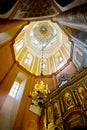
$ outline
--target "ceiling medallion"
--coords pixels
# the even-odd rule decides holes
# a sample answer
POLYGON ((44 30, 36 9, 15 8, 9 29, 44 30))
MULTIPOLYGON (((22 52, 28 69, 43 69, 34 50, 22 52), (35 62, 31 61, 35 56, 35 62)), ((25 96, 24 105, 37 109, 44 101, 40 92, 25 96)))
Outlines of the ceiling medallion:
POLYGON ((43 24, 39 29, 40 33, 45 37, 49 35, 49 31, 43 24))
POLYGON ((56 42, 57 38, 56 39, 57 35, 56 27, 55 29, 54 26, 53 27, 50 23, 46 22, 42 22, 35 24, 33 28, 31 29, 30 33, 31 43, 34 44, 40 51, 42 48, 42 46, 45 50, 48 49, 56 42))

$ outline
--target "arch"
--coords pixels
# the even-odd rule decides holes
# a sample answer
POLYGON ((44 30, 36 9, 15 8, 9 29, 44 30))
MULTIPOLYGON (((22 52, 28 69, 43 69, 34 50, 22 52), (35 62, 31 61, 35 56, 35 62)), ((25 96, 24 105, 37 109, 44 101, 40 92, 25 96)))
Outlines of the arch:
POLYGON ((72 130, 76 127, 84 126, 85 125, 85 121, 86 119, 83 111, 81 110, 76 110, 72 112, 67 115, 64 119, 64 126, 66 130, 71 129, 72 130))
POLYGON ((77 114, 85 114, 83 110, 73 110, 73 111, 67 114, 63 119, 63 121, 65 121, 69 119, 72 115, 77 114))

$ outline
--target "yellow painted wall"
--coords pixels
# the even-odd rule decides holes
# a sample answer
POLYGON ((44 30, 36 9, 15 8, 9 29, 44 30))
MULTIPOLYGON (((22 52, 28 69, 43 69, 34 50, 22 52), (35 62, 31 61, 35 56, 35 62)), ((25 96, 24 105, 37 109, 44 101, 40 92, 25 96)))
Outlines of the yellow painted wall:
MULTIPOLYGON (((26 74, 28 73, 22 72, 25 73, 28 78, 25 89, 22 99, 19 110, 16 122, 15 123, 14 130, 27 130, 25 129, 34 130, 38 130, 39 128, 39 117, 30 111, 29 112, 29 108, 31 101, 31 100, 32 99, 28 98, 29 92, 31 92, 33 90, 34 86, 35 83, 40 80, 40 77, 36 77, 32 75, 26 74)), ((48 83, 50 89, 52 89, 53 85, 54 87, 53 77, 46 77, 42 79, 45 81, 43 82, 48 83)), ((19 68, 16 69, 20 69, 18 70, 23 71, 19 68)))
MULTIPOLYGON (((2 80, 7 73, 11 67, 14 61, 12 56, 11 49, 9 44, 6 45, 1 47, 0 50, 0 82, 2 80)), ((11 43, 11 42, 10 41, 10 43, 11 43)))
MULTIPOLYGON (((19 109, 15 123, 14 128, 14 130, 38 130, 39 128, 39 117, 30 111, 29 112, 29 107, 31 103, 31 99, 29 98, 28 97, 29 93, 33 90, 35 82, 36 83, 39 79, 40 81, 40 77, 37 77, 33 75, 31 75, 26 71, 19 66, 21 65, 18 65, 17 61, 12 67, 7 76, 6 74, 5 77, 3 81, 1 82, 0 87, 0 106, 2 106, 8 93, 9 93, 11 87, 18 73, 20 72, 24 73, 27 77, 27 81, 26 84, 22 98, 19 108, 19 109)), ((56 75, 51 75, 53 76, 49 76, 43 77, 44 82, 47 83, 48 83, 49 86, 48 87, 52 90, 53 88, 56 84, 56 75)), ((6 56, 5 59, 3 60, 6 60, 6 56)))
POLYGON ((28 128, 32 126, 32 129, 33 130, 33 128, 34 126, 34 130, 39 130, 37 128, 37 126, 36 129, 35 128, 35 126, 32 125, 32 122, 31 121, 34 120, 35 124, 38 125, 38 120, 39 120, 38 116, 29 111, 29 107, 31 102, 31 99, 28 98, 30 90, 31 92, 34 86, 34 77, 31 76, 22 70, 20 69, 22 68, 17 67, 16 70, 17 72, 21 72, 20 71, 24 73, 27 77, 28 78, 26 84, 22 98, 19 109, 18 113, 14 127, 14 130, 20 130, 24 129, 22 130, 31 129, 31 128, 28 128), (29 122, 31 122, 31 124, 29 124, 29 122))
MULTIPOLYGON (((10 45, 13 43, 11 41, 6 42, 6 40, 4 45, 4 43, 0 45, 0 82, 2 80, 11 67, 14 61, 13 62, 13 57, 12 57, 10 45)), ((11 21, 12 20, 0 20, 0 33, 7 32, 9 32, 9 34, 11 37, 10 41, 11 40, 12 40, 12 38, 16 36, 19 32, 22 27, 29 22, 25 21, 18 20, 20 21, 15 20, 11 21)))
POLYGON ((21 50, 22 50, 18 56, 17 55, 17 60, 20 61, 24 60, 23 59, 23 57, 27 50, 24 46, 21 50))
MULTIPOLYGON (((27 130, 25 129, 38 130, 39 128, 39 117, 30 111, 29 112, 29 108, 31 101, 31 100, 32 99, 28 98, 29 94, 33 89, 35 83, 39 80, 40 77, 36 78, 35 76, 31 75, 30 75, 20 68, 20 66, 16 63, 15 63, 12 68, 1 83, 0 86, 0 106, 2 106, 7 96, 14 81, 18 73, 19 72, 20 72, 24 73, 27 77, 28 78, 26 84, 22 98, 19 109, 16 120, 14 127, 14 130, 27 130), (34 126, 33 124, 34 121, 34 126)), ((50 89, 54 86, 53 77, 46 77, 48 78, 43 78, 44 82, 49 84, 49 87, 50 89)))
POLYGON ((5 77, 0 84, 0 106, 1 108, 7 96, 14 81, 16 77, 17 73, 15 70, 16 66, 15 64, 13 67, 12 65, 12 67, 9 71, 7 75, 5 75, 5 77))
POLYGON ((18 20, 0 20, 0 33, 3 32, 7 32, 12 29, 16 27, 18 28, 19 26, 19 28, 24 25, 28 23, 28 21, 24 20, 26 21, 18 20))
MULTIPOLYGON (((39 117, 30 111, 29 112, 29 107, 31 103, 31 99, 28 98, 29 93, 33 90, 35 82, 36 83, 39 79, 40 81, 40 77, 37 77, 33 75, 31 75, 21 67, 18 64, 14 59, 13 55, 11 51, 10 44, 12 44, 12 42, 9 42, 0 48, 0 60, 1 58, 0 65, 0 96, 0 106, 1 108, 7 96, 14 81, 18 73, 20 72, 24 73, 27 77, 27 80, 24 91, 19 108, 17 116, 14 127, 14 130, 38 130, 39 128, 39 117)), ((48 86, 51 91, 56 84, 56 76, 54 75, 49 76, 43 77, 43 79, 47 84, 48 82, 48 86)), ((6 27, 5 27, 2 29, 0 31, 6 31, 8 30, 16 24, 16 23, 10 25, 10 27, 6 22, 6 27)), ((38 59, 36 59, 34 65, 33 73, 36 73, 37 67, 38 59)), ((24 24, 23 22, 22 26, 24 24)), ((2 26, 1 23, 0 26, 2 26)))
POLYGON ((61 48, 61 50, 66 58, 67 59, 71 58, 70 57, 70 55, 68 51, 66 51, 66 47, 65 49, 64 44, 61 48))

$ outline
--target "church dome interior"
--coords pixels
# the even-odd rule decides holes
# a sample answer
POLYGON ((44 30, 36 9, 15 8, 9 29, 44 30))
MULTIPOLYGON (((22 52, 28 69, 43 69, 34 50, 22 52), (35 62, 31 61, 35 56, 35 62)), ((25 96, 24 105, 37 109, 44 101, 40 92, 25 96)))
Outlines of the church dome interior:
POLYGON ((83 129, 87 129, 87 0, 40 0, 36 1, 34 0, 0 0, 0 60, 1 58, 0 67, 0 130, 68 130, 83 129))
POLYGON ((43 50, 43 74, 45 75, 49 75, 56 72, 67 63, 67 61, 70 57, 71 46, 71 42, 66 34, 62 30, 58 25, 58 24, 53 22, 50 20, 46 20, 44 21, 30 22, 28 26, 27 24, 22 30, 17 37, 16 36, 15 42, 13 46, 14 46, 14 50, 16 59, 19 63, 22 66, 28 71, 36 75, 40 75, 41 68, 41 64, 42 52, 43 50), (22 52, 24 56, 22 57, 21 58, 21 54, 22 52), (35 71, 34 67, 37 66, 38 66, 35 71))

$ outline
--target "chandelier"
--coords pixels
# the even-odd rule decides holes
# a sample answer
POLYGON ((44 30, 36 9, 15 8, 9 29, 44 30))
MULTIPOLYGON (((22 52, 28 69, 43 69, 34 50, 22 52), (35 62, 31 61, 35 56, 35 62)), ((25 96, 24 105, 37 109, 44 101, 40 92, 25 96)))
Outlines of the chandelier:
POLYGON ((47 94, 49 93, 49 90, 48 90, 48 84, 46 84, 43 82, 43 80, 40 81, 40 82, 38 82, 35 85, 33 90, 32 93, 30 92, 30 94, 29 97, 31 97, 33 101, 32 104, 34 104, 34 105, 36 104, 39 105, 41 107, 47 98, 47 94), (36 103, 34 104, 34 103, 36 103))
POLYGON ((47 84, 42 80, 43 74, 43 46, 42 48, 42 52, 41 65, 41 72, 40 76, 41 74, 41 79, 39 83, 39 81, 36 83, 32 92, 30 92, 29 97, 32 98, 32 105, 37 105, 41 107, 42 107, 43 103, 46 101, 48 93, 50 93, 50 90, 48 88, 48 84, 47 84))

